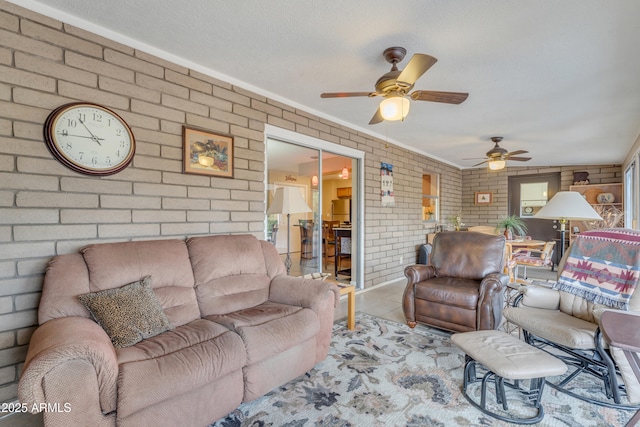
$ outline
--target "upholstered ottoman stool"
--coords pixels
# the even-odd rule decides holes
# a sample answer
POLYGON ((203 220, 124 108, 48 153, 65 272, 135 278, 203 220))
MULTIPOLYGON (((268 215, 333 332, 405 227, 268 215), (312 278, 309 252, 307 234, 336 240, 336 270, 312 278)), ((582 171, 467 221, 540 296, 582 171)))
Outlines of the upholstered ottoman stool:
POLYGON ((532 424, 541 421, 545 415, 541 402, 546 377, 564 374, 567 369, 566 365, 560 360, 539 349, 533 347, 516 337, 498 330, 481 330, 472 332, 458 333, 451 335, 451 342, 466 353, 464 371, 463 392, 468 401, 482 412, 504 421, 521 424, 532 424), (507 412, 508 407, 505 389, 505 385, 521 393, 528 405, 533 407, 532 416, 522 415, 513 415, 507 412), (494 382, 497 403, 503 405, 504 415, 487 409, 487 386, 488 382, 494 382), (473 399, 469 394, 467 389, 468 385, 478 381, 482 381, 480 403, 473 399), (476 373, 476 362, 484 366, 487 371, 481 378, 476 373), (530 380, 529 389, 520 388, 519 380, 530 380), (512 380, 514 383, 505 383, 505 379, 512 380))

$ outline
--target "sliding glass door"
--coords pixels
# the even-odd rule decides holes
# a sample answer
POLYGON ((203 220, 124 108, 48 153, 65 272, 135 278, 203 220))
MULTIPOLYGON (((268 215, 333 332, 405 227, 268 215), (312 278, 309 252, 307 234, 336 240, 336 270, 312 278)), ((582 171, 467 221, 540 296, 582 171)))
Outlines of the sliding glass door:
POLYGON ((358 266, 361 255, 359 240, 361 207, 358 181, 360 160, 304 141, 299 142, 286 138, 267 137, 266 175, 267 201, 266 236, 277 248, 283 259, 290 258, 291 264, 290 274, 295 276, 318 272, 330 273, 330 280, 355 284, 359 270, 358 266), (273 203, 276 192, 281 187, 295 188, 296 198, 301 198, 305 205, 288 214, 274 211, 273 203))

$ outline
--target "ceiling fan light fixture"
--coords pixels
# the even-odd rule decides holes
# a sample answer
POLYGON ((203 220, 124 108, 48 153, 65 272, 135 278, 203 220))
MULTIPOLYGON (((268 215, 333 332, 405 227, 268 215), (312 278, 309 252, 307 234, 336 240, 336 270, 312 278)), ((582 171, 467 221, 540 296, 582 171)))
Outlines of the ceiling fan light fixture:
POLYGON ((499 170, 504 169, 506 165, 506 161, 502 159, 498 159, 494 160, 490 160, 488 163, 488 166, 490 170, 499 170))
POLYGON ((381 101, 379 108, 382 116, 385 120, 392 121, 403 120, 408 114, 410 107, 410 102, 407 98, 395 96, 387 98, 381 101))

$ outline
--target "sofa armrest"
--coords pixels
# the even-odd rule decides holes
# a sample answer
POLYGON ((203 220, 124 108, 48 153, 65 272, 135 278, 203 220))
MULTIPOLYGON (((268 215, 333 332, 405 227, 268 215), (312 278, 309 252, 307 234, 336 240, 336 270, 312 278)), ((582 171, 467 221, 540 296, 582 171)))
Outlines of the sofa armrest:
MULTIPOLYGON (((18 388, 18 394, 20 401, 29 407, 41 410, 40 405, 48 402, 65 394, 73 395, 85 389, 84 384, 97 384, 97 391, 101 412, 105 414, 114 411, 116 407, 118 367, 116 352, 107 334, 96 322, 87 318, 70 316, 52 319, 39 326, 32 336, 18 388), (68 384, 75 384, 72 390, 57 390, 53 393, 49 390, 45 390, 47 375, 54 370, 65 369, 65 365, 69 366, 68 373, 68 384), (95 371, 95 378, 79 378, 76 370, 71 368, 79 360, 91 365, 95 371)), ((83 409, 74 407, 74 411, 83 409)))
POLYGON ((533 285, 523 285, 518 289, 522 296, 519 305, 534 308, 538 308, 552 310, 558 310, 560 302, 560 292, 556 290, 544 287, 533 285))
POLYGON ((269 300, 274 302, 309 308, 318 313, 322 302, 328 293, 333 293, 334 307, 338 307, 340 295, 339 289, 334 283, 320 280, 283 275, 280 275, 273 278, 270 288, 269 295, 269 300))

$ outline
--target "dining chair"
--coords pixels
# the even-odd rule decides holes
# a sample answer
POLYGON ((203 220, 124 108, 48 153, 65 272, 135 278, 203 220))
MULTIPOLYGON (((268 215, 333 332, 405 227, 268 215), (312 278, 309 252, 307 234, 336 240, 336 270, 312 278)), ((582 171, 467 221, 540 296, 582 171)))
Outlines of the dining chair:
POLYGON ((332 260, 335 264, 335 246, 336 242, 333 228, 339 226, 339 221, 323 220, 323 255, 324 267, 326 270, 328 262, 332 260))
POLYGON ((272 228, 269 236, 267 240, 275 246, 276 245, 276 241, 278 230, 279 228, 277 223, 275 223, 272 228))
POLYGON ((335 264, 336 262, 336 266, 335 270, 337 279, 339 274, 351 276, 351 237, 342 236, 338 236, 335 244, 337 245, 335 264), (344 265, 342 264, 348 261, 348 265, 344 265))
POLYGON ((515 269, 514 278, 517 279, 518 275, 519 267, 523 266, 523 278, 527 279, 527 267, 552 267, 554 263, 553 258, 553 253, 556 241, 549 241, 544 244, 543 248, 539 250, 535 249, 523 248, 513 251, 510 258, 515 262, 515 269))
POLYGON ((301 242, 300 251, 300 263, 304 259, 309 259, 313 258, 313 230, 314 224, 312 220, 299 220, 300 232, 300 244, 301 242))

